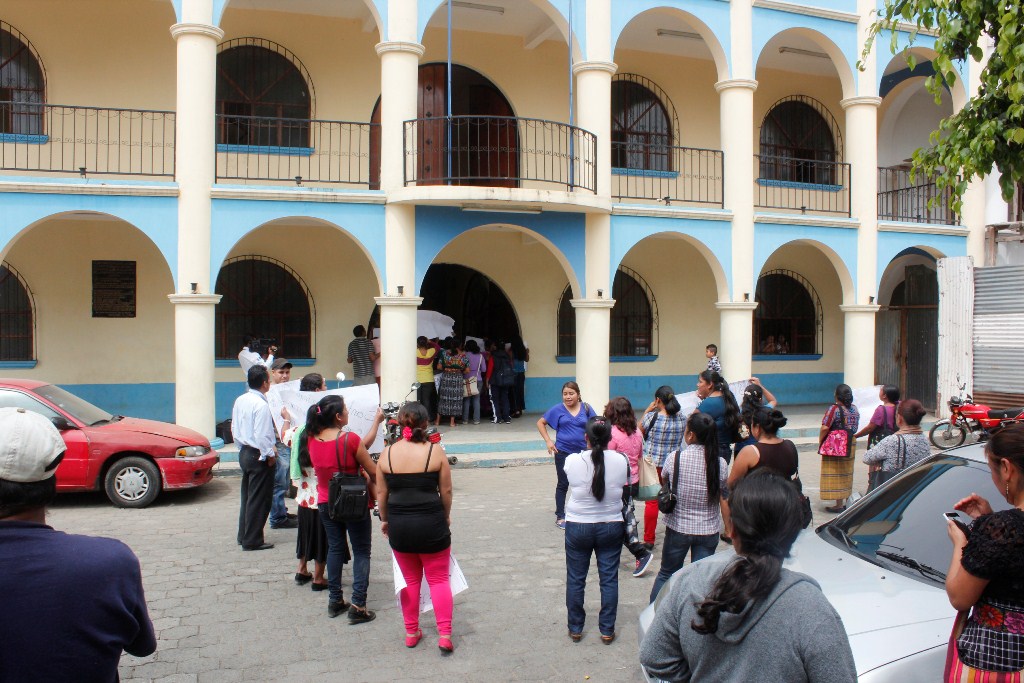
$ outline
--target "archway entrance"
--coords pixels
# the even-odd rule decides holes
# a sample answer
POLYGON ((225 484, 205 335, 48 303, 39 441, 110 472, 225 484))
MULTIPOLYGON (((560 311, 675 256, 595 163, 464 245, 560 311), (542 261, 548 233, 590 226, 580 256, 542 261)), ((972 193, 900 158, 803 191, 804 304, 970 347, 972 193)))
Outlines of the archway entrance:
POLYGON ((887 270, 902 270, 903 278, 893 289, 888 302, 876 315, 875 382, 881 384, 893 384, 900 387, 903 397, 919 399, 927 410, 934 411, 936 407, 938 352, 938 287, 934 260, 931 264, 894 261, 887 270))
MULTIPOLYGON (((502 93, 489 79, 472 69, 459 65, 452 65, 452 84, 451 121, 446 117, 448 93, 447 64, 432 63, 419 66, 417 103, 416 176, 418 185, 434 185, 438 184, 511 187, 518 186, 519 168, 518 154, 519 144, 518 126, 512 106, 502 93)), ((380 101, 378 97, 371 118, 371 143, 370 158, 370 189, 379 189, 380 129, 380 101)))
POLYGON ((492 338, 507 341, 521 334, 518 320, 514 308, 504 292, 487 276, 474 269, 457 264, 440 263, 430 266, 425 275, 420 293, 424 300, 421 306, 422 310, 434 310, 449 316, 455 320, 455 331, 458 338, 463 339, 467 336, 492 338))

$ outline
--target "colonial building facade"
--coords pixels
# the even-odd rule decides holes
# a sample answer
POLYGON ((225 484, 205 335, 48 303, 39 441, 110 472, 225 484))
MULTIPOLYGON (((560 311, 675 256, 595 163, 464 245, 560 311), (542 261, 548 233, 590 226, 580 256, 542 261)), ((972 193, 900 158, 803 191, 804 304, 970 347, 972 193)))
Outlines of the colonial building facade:
POLYGON ((857 66, 875 0, 478 0, 169 0, 8 0, 0 15, 0 375, 55 381, 113 411, 173 420, 211 435, 242 385, 236 356, 247 333, 275 339, 299 371, 348 372, 345 350, 355 324, 380 326, 384 399, 402 398, 414 378, 418 308, 451 314, 459 335, 524 338, 531 351, 526 391, 529 410, 557 402, 561 383, 573 377, 593 405, 621 393, 643 406, 659 384, 690 390, 708 343, 717 343, 727 379, 757 376, 788 403, 827 401, 836 383, 898 382, 911 394, 935 402, 936 259, 983 253, 986 213, 1006 210, 980 183, 970 187, 961 215, 954 215, 926 178, 910 178, 907 161, 941 120, 966 102, 977 68, 972 63, 939 102, 924 90, 931 38, 917 37, 915 70, 889 54, 887 38, 857 66))

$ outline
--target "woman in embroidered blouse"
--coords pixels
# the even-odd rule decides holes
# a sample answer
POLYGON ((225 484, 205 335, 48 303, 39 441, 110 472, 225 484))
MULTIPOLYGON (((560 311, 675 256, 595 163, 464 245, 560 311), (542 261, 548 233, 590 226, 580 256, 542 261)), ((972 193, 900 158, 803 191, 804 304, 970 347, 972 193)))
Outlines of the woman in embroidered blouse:
MULTIPOLYGON (((666 531, 662 551, 661 566, 650 595, 652 603, 662 586, 674 573, 683 567, 688 552, 691 564, 714 554, 719 541, 720 529, 720 509, 727 497, 728 465, 720 455, 716 424, 711 416, 695 411, 686 421, 684 438, 685 446, 679 453, 679 476, 675 487, 677 502, 673 512, 665 516, 666 531)), ((671 486, 674 482, 675 455, 671 453, 665 458, 661 478, 671 486)))
MULTIPOLYGON (((645 409, 641 419, 640 430, 645 438, 643 456, 650 459, 656 467, 660 475, 664 461, 667 455, 681 447, 685 428, 685 417, 680 414, 681 407, 671 386, 663 385, 656 390, 653 402, 645 409)), ((653 549, 659 510, 656 500, 646 501, 644 515, 644 541, 649 549, 653 549)))
POLYGON ((638 535, 633 498, 636 494, 639 481, 639 460, 643 447, 643 437, 638 428, 633 407, 628 399, 622 396, 613 398, 605 407, 604 415, 611 426, 611 439, 607 448, 625 455, 629 464, 629 485, 623 490, 623 518, 626 525, 626 532, 623 538, 623 544, 635 557, 634 577, 640 577, 645 573, 651 561, 652 554, 640 540, 638 535))
POLYGON ((439 425, 442 416, 449 416, 451 428, 455 426, 456 416, 461 416, 463 407, 463 391, 466 379, 467 359, 458 342, 454 339, 450 339, 446 350, 442 352, 439 363, 442 368, 442 373, 439 390, 439 405, 435 424, 439 425))
POLYGON ((985 449, 993 484, 1012 508, 995 512, 987 500, 974 493, 954 504, 955 509, 962 511, 974 519, 967 536, 951 521, 947 522, 947 531, 954 548, 945 584, 950 603, 959 613, 949 643, 944 681, 984 681, 988 683, 1020 682, 1024 673, 1024 425, 1010 425, 992 436, 985 449))
POLYGON ((853 401, 852 389, 847 384, 839 384, 835 392, 835 401, 825 414, 819 434, 819 446, 823 443, 830 432, 835 430, 844 429, 849 432, 847 456, 822 456, 820 479, 820 496, 822 501, 835 500, 835 505, 824 508, 831 513, 840 513, 846 509, 846 500, 852 493, 854 462, 856 443, 852 436, 857 430, 859 422, 859 412, 853 401))
POLYGON ((895 434, 885 437, 865 453, 863 460, 867 464, 879 467, 882 471, 894 474, 903 470, 931 455, 931 444, 919 425, 927 411, 918 400, 910 399, 901 402, 896 411, 896 423, 898 430, 895 434))

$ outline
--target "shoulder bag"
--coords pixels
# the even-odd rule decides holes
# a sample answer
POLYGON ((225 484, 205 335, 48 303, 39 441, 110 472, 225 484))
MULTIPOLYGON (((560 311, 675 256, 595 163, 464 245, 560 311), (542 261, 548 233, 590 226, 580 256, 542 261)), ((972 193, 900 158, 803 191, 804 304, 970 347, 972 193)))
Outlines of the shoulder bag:
POLYGON ((672 513, 676 507, 677 499, 676 491, 678 485, 680 452, 677 448, 674 458, 674 467, 671 485, 666 481, 658 495, 658 508, 661 513, 666 514, 672 513))
POLYGON ((902 435, 896 435, 897 443, 897 455, 895 469, 887 471, 880 468, 874 471, 869 474, 869 480, 868 491, 871 491, 879 487, 884 483, 898 474, 906 467, 906 444, 902 435))
POLYGON ((351 475, 343 473, 341 459, 338 452, 338 440, 345 437, 344 450, 347 457, 347 434, 342 432, 335 441, 336 458, 339 471, 334 474, 329 483, 328 509, 330 518, 337 522, 352 522, 361 521, 369 517, 369 494, 365 478, 358 473, 351 475))
MULTIPOLYGON (((656 466, 651 458, 643 455, 643 447, 641 447, 641 454, 638 461, 638 472, 639 478, 637 486, 637 494, 633 496, 636 500, 647 501, 656 499, 661 489, 661 480, 656 466)), ((651 425, 652 427, 657 418, 656 413, 651 425)))
MULTIPOLYGON (((842 408, 838 408, 839 428, 832 428, 828 433, 825 439, 821 444, 818 453, 823 456, 840 457, 845 457, 849 455, 848 447, 849 445, 849 433, 845 423, 846 421, 845 414, 842 408)), ((832 422, 835 423, 835 417, 832 422)))
POLYGON ((465 379, 463 391, 463 398, 467 398, 479 395, 478 377, 482 356, 478 356, 478 360, 476 369, 472 370, 472 375, 465 379))
POLYGON ((872 448, 884 438, 896 433, 898 427, 895 422, 895 412, 896 408, 894 406, 893 419, 891 423, 887 423, 888 411, 882 405, 883 415, 883 424, 878 426, 870 433, 868 441, 868 449, 872 448))

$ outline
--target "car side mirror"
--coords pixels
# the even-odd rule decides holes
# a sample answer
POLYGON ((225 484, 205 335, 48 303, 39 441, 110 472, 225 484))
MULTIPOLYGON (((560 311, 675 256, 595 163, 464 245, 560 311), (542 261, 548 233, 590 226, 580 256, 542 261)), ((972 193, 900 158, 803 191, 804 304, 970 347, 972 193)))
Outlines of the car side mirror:
POLYGON ((65 418, 62 416, 55 416, 51 418, 52 424, 60 431, 65 431, 75 429, 77 428, 65 418))

